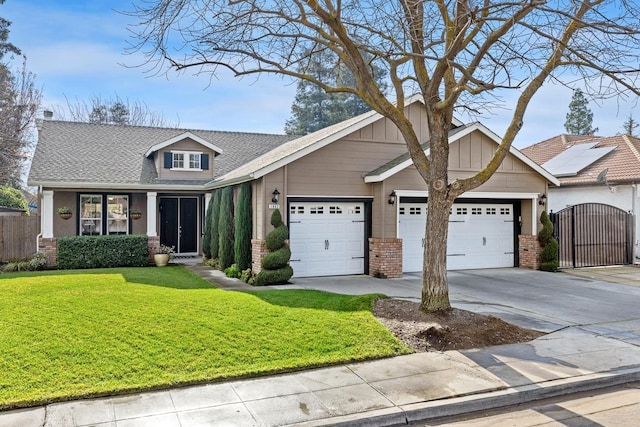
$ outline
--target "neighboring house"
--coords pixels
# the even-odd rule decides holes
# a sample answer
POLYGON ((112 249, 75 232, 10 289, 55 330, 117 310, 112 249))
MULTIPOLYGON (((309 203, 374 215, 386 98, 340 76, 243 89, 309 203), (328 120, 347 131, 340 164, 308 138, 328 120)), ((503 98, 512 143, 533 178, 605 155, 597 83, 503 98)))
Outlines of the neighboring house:
MULTIPOLYGON (((377 113, 369 112, 302 137, 87 124, 52 121, 43 121, 28 184, 41 187, 42 245, 54 257, 57 236, 84 234, 147 233, 150 248, 159 243, 175 245, 179 253, 200 254, 204 211, 214 189, 252 182, 253 229, 252 248, 254 273, 258 271, 265 249, 263 240, 272 227, 269 222, 273 210, 279 208, 290 230, 291 260, 295 277, 349 274, 368 274, 384 277, 399 277, 404 272, 421 270, 427 189, 408 156, 405 143, 394 124, 377 113), (59 218, 56 210, 65 205, 73 211, 72 221, 59 218), (132 221, 127 212, 133 208, 144 211, 142 219, 132 221)), ((540 210, 538 198, 547 192, 548 184, 558 185, 558 180, 513 147, 495 175, 481 187, 462 196, 452 207, 448 259, 450 269, 533 266, 530 256, 535 246, 540 210)), ((455 121, 450 132, 450 179, 472 175, 489 160, 500 139, 480 123, 465 124, 455 121)), ((408 102, 406 108, 421 141, 428 140, 426 113, 420 102, 408 102)))
POLYGON ((26 215, 26 211, 22 209, 18 208, 8 207, 1 207, 0 205, 0 216, 22 216, 26 215))
POLYGON ((636 219, 634 246, 635 259, 638 259, 638 240, 640 236, 639 194, 640 178, 640 139, 624 135, 605 137, 574 135, 560 135, 522 149, 523 153, 557 177, 561 183, 560 187, 549 189, 548 206, 550 211, 557 212, 571 206, 587 203, 600 203, 612 206, 634 214, 636 219))

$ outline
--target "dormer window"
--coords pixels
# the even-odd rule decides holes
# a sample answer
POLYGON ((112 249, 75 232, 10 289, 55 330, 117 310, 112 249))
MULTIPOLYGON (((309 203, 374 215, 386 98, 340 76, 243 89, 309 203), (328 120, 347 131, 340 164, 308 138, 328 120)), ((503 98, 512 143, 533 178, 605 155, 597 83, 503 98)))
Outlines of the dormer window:
POLYGON ((209 161, 210 155, 205 153, 192 151, 176 150, 164 151, 164 159, 163 168, 178 171, 189 171, 196 172, 209 170, 209 161))

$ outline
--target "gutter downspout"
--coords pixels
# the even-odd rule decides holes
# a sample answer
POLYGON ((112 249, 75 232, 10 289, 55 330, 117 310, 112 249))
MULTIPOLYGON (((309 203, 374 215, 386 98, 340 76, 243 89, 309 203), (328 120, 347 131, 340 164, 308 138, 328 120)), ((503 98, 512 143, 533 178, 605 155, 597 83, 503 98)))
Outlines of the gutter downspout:
MULTIPOLYGON (((42 185, 40 185, 38 191, 38 201, 39 199, 38 208, 38 213, 41 214, 42 194, 42 185)), ((36 237, 36 253, 40 253, 39 246, 39 240, 42 236, 42 215, 40 215, 41 217, 41 223, 40 228, 41 226, 41 231, 36 237)))

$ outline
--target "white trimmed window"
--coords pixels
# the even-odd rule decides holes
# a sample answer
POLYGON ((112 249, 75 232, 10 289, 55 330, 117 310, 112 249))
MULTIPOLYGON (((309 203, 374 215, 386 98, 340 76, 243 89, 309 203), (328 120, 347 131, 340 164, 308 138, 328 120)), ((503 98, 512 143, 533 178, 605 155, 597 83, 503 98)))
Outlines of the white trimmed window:
POLYGON ((197 152, 175 151, 171 151, 172 159, 172 163, 171 170, 202 170, 201 163, 202 153, 197 152))

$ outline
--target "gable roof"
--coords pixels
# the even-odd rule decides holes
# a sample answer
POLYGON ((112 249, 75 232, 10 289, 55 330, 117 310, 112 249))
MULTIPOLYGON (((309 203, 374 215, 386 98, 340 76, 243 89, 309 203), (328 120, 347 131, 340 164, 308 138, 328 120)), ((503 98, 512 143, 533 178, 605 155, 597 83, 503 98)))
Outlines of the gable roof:
POLYGON ((187 135, 198 142, 202 141, 224 153, 216 158, 214 173, 220 176, 294 138, 284 135, 159 128, 139 126, 124 126, 45 120, 40 123, 38 143, 32 163, 28 181, 30 185, 60 188, 71 187, 96 188, 104 187, 121 189, 162 188, 185 188, 202 187, 211 180, 177 180, 159 179, 153 159, 146 156, 150 149, 161 146, 175 140, 181 140, 187 135))
POLYGON ((173 137, 165 141, 162 141, 156 144, 149 148, 145 154, 145 157, 150 157, 154 153, 166 147, 186 139, 190 139, 214 151, 215 155, 217 156, 222 153, 222 149, 219 148, 211 143, 196 135, 194 135, 191 131, 187 131, 179 135, 173 137))
MULTIPOLYGON (((215 179, 208 187, 213 188, 221 187, 236 183, 259 178, 292 162, 332 143, 379 120, 384 119, 383 115, 372 110, 367 112, 288 142, 219 178, 215 179)), ((417 102, 424 104, 422 97, 417 94, 405 100, 405 108, 417 102)), ((454 126, 462 126, 462 122, 454 118, 452 122, 454 126)))
MULTIPOLYGON (((365 176, 365 182, 369 183, 382 181, 412 165, 413 161, 408 152, 383 165, 365 176)), ((475 131, 479 131, 487 136, 497 144, 500 144, 500 139, 496 134, 479 122, 464 125, 451 130, 449 133, 449 144, 475 131)), ((517 158, 556 186, 560 185, 559 181, 553 175, 523 154, 511 145, 509 153, 517 158)), ((428 142, 421 146, 427 155, 429 154, 428 142)))
POLYGON ((619 135, 611 137, 602 137, 571 135, 559 135, 522 149, 523 153, 539 164, 543 164, 561 155, 571 148, 582 145, 595 149, 604 149, 605 155, 595 159, 570 176, 558 176, 562 185, 576 185, 593 184, 602 185, 597 178, 604 169, 608 169, 606 177, 609 183, 640 182, 640 139, 624 135, 619 135))

